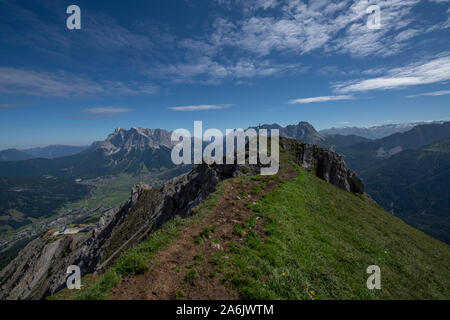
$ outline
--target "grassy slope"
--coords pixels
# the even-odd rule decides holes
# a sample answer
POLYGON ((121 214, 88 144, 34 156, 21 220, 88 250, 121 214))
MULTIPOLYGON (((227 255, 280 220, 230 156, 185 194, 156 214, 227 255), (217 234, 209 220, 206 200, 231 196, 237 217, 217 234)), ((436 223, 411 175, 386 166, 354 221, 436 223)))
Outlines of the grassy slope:
POLYGON ((450 295, 449 279, 450 247, 422 233, 389 214, 375 203, 362 196, 356 196, 336 188, 300 169, 298 178, 285 182, 274 192, 260 201, 260 208, 264 212, 265 228, 268 234, 263 243, 259 237, 250 234, 247 238, 245 246, 234 250, 233 258, 233 271, 230 275, 232 283, 238 287, 239 291, 244 298, 269 299, 308 299, 312 298, 327 299, 425 299, 433 298, 448 299, 450 295), (370 265, 377 265, 381 268, 382 290, 371 291, 366 288, 366 268, 370 265))
MULTIPOLYGON (((407 225, 384 210, 368 198, 347 193, 328 184, 302 169, 298 169, 298 177, 284 182, 273 192, 261 199, 249 214, 250 219, 244 226, 244 241, 227 245, 227 252, 218 253, 215 263, 224 264, 219 275, 223 280, 224 285, 237 289, 242 298, 255 299, 444 299, 450 298, 449 275, 450 250, 448 246, 407 225), (382 290, 368 290, 366 286, 367 275, 366 268, 374 264, 381 268, 382 290), (257 215, 264 220, 265 233, 256 232, 255 221, 257 215)), ((183 236, 185 230, 193 224, 201 224, 204 216, 210 212, 222 195, 226 182, 199 207, 199 213, 187 219, 171 221, 141 244, 124 254, 110 271, 103 276, 82 278, 85 289, 78 292, 64 290, 52 298, 59 299, 72 298, 83 299, 107 299, 112 289, 120 283, 121 277, 145 272, 152 265, 158 252, 167 248, 174 239, 183 236)))

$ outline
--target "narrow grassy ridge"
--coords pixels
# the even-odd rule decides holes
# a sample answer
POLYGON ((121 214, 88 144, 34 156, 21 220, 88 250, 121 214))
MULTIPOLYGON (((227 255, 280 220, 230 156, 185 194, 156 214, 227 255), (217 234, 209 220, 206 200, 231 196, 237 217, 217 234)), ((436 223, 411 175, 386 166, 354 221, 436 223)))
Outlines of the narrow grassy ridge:
MULTIPOLYGON (((172 243, 195 243, 188 268, 176 266, 173 274, 183 274, 183 279, 171 286, 170 298, 187 299, 198 296, 198 289, 207 281, 215 281, 244 299, 450 299, 449 246, 409 226, 383 209, 366 195, 357 195, 342 191, 287 160, 282 165, 283 170, 293 169, 298 174, 295 178, 263 177, 239 177, 222 182, 215 193, 209 196, 190 218, 170 221, 141 244, 126 252, 108 272, 100 276, 89 275, 83 278, 84 289, 76 293, 64 290, 51 298, 58 299, 110 299, 113 288, 117 291, 123 277, 131 278, 142 273, 152 280, 152 271, 158 264, 157 253, 168 252, 172 243), (372 264, 381 268, 381 290, 369 290, 365 284, 369 276, 367 269, 372 264), (277 185, 266 190, 271 178, 277 185), (215 215, 219 217, 212 226, 210 221, 215 215), (198 233, 188 231, 195 227, 198 233), (214 245, 223 249, 217 250, 214 245)), ((135 292, 132 286, 127 286, 127 298, 135 292)), ((176 261, 176 255, 165 260, 176 261)), ((141 288, 151 292, 155 288, 141 288)))

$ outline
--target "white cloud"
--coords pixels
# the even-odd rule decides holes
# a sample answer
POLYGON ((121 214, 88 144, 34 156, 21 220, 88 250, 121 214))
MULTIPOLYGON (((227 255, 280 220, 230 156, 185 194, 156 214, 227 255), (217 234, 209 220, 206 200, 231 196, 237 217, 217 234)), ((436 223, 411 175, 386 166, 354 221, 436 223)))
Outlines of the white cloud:
POLYGON ((207 56, 201 56, 190 62, 182 63, 171 65, 160 65, 154 68, 147 70, 146 74, 152 77, 169 80, 174 83, 183 82, 199 82, 205 84, 218 84, 228 79, 235 80, 258 78, 266 77, 277 74, 281 74, 295 70, 299 73, 303 71, 300 65, 296 64, 275 64, 268 60, 264 60, 246 59, 242 58, 233 63, 233 62, 220 63, 207 56))
POLYGON ((285 2, 277 9, 276 14, 270 15, 263 13, 258 14, 252 11, 240 21, 234 22, 219 17, 214 24, 215 30, 208 41, 216 48, 227 47, 235 47, 262 56, 266 56, 273 52, 285 53, 292 52, 299 54, 304 54, 321 48, 325 52, 334 52, 347 53, 354 56, 382 55, 387 56, 397 53, 408 44, 410 40, 426 30, 417 26, 412 27, 414 20, 412 10, 421 0, 387 0, 377 2, 381 9, 382 28, 378 30, 369 30, 366 25, 369 16, 365 10, 373 3, 366 0, 355 1, 351 0, 342 0, 338 2, 331 2, 327 0, 318 0, 307 3, 297 0, 285 2))
POLYGON ((87 120, 104 119, 116 117, 122 114, 127 113, 132 111, 131 109, 120 107, 110 106, 107 106, 103 107, 97 107, 87 108, 80 111, 81 115, 79 115, 71 117, 72 119, 83 120, 87 120))
POLYGON ((223 105, 199 105, 181 106, 169 107, 167 108, 176 111, 199 111, 214 110, 218 110, 227 108, 231 106, 230 104, 227 104, 223 105))
POLYGON ((422 61, 418 63, 410 64, 403 67, 395 68, 388 71, 384 76, 368 79, 359 80, 336 84, 334 87, 335 91, 340 93, 361 92, 375 90, 383 90, 408 87, 416 85, 436 83, 450 80, 450 55, 436 57, 428 61, 422 61))
POLYGON ((243 11, 247 14, 251 13, 259 9, 261 9, 265 10, 277 7, 280 3, 280 1, 274 0, 215 0, 218 4, 223 5, 230 9, 232 9, 233 5, 236 5, 242 8, 243 11))
POLYGON ((95 95, 134 95, 153 94, 158 92, 158 87, 148 83, 106 81, 95 82, 86 77, 77 75, 62 71, 58 72, 45 72, 6 67, 0 67, 0 92, 8 94, 21 94, 38 96, 59 97, 63 97, 95 95))
POLYGON ((443 91, 430 92, 407 96, 408 98, 412 98, 424 96, 437 96, 450 95, 450 90, 441 90, 443 91))
POLYGON ((231 16, 225 15, 215 19, 209 34, 193 39, 182 39, 177 42, 178 47, 185 50, 184 60, 177 63, 156 65, 146 69, 146 75, 172 82, 218 84, 230 79, 240 84, 242 80, 275 75, 306 68, 298 64, 289 64, 277 62, 274 57, 279 54, 286 56, 310 54, 314 52, 321 52, 325 54, 348 54, 355 57, 378 56, 388 56, 396 54, 413 43, 416 36, 433 30, 430 25, 439 25, 446 22, 431 22, 415 21, 416 15, 411 11, 422 0, 385 0, 377 2, 381 9, 382 28, 378 30, 369 30, 366 25, 369 16, 365 10, 374 2, 367 0, 342 0, 338 1, 318 0, 308 2, 299 0, 280 1, 266 0, 215 0, 235 13, 231 16), (240 10, 238 15, 235 10, 240 10))
POLYGON ((316 97, 304 98, 296 99, 288 101, 289 104, 306 104, 320 102, 336 101, 345 100, 350 100, 354 99, 354 97, 350 95, 339 95, 337 96, 322 96, 316 97))
POLYGON ((98 115, 107 115, 123 113, 129 112, 132 110, 120 107, 92 107, 94 108, 90 108, 82 110, 82 114, 83 113, 98 115))

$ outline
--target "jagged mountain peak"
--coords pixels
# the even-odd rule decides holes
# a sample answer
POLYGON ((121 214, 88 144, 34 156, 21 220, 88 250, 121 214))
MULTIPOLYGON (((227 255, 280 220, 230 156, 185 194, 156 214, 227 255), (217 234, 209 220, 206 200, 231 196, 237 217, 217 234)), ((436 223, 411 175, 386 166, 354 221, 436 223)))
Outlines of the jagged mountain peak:
POLYGON ((318 144, 326 138, 314 129, 315 128, 309 123, 304 121, 300 121, 297 125, 288 125, 284 127, 276 123, 259 125, 258 127, 252 127, 255 129, 280 129, 280 136, 289 138, 293 138, 301 141, 313 144, 318 144))
POLYGON ((171 148, 173 145, 170 138, 172 134, 168 131, 163 129, 149 129, 141 127, 133 127, 128 130, 123 128, 117 127, 113 133, 109 134, 105 141, 93 142, 93 148, 103 150, 107 156, 124 150, 128 152, 133 150, 158 149, 161 147, 171 148))

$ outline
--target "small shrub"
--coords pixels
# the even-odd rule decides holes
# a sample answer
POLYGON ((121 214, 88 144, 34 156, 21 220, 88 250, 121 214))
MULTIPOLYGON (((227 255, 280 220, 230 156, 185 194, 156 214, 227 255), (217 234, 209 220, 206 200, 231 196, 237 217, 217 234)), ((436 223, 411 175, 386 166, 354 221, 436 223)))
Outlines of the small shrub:
POLYGON ((210 257, 209 262, 217 266, 223 265, 225 263, 224 254, 223 252, 214 252, 210 257))
POLYGON ((178 290, 175 292, 175 296, 177 300, 183 300, 181 299, 185 298, 185 294, 183 290, 178 290))
POLYGON ((200 254, 198 254, 194 256, 194 263, 192 264, 196 265, 200 265, 203 262, 205 258, 204 255, 200 254))
POLYGON ((253 186, 251 190, 251 194, 256 195, 260 193, 262 189, 263 188, 259 185, 254 185, 256 186, 253 186))
POLYGON ((209 237, 211 233, 210 229, 208 227, 204 227, 200 235, 203 238, 209 238, 209 237))
POLYGON ((239 224, 235 224, 233 227, 233 233, 241 237, 242 237, 243 233, 243 229, 241 225, 239 224))
POLYGON ((197 277, 197 273, 195 269, 190 269, 186 271, 185 281, 188 283, 192 283, 197 277))
POLYGON ((199 236, 193 241, 197 244, 203 244, 203 242, 204 242, 202 237, 200 236, 199 236))

